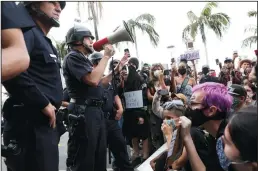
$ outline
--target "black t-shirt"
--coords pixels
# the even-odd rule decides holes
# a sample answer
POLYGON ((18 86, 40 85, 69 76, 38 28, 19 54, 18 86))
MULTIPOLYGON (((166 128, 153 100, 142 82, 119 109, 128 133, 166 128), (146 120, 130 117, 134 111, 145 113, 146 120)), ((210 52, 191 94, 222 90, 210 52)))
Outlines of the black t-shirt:
POLYGON ((125 103, 125 99, 123 94, 126 92, 128 92, 142 90, 143 104, 143 106, 147 106, 148 105, 147 92, 147 85, 142 77, 139 74, 140 79, 138 80, 134 80, 134 88, 133 88, 130 86, 129 88, 127 87, 128 83, 126 80, 124 84, 125 86, 124 88, 120 88, 118 91, 119 93, 117 94, 121 94, 121 98, 123 102, 124 105, 125 103))
POLYGON ((116 92, 111 84, 108 85, 110 86, 105 87, 104 90, 104 98, 105 102, 103 106, 103 111, 104 113, 109 112, 111 114, 112 114, 114 105, 115 98, 114 98, 117 94, 117 92, 116 92))
POLYGON ((101 86, 100 83, 98 86, 94 87, 84 83, 82 79, 86 74, 90 74, 91 73, 93 69, 93 65, 88 58, 86 58, 83 54, 78 51, 71 50, 65 57, 63 67, 63 73, 66 83, 68 93, 70 97, 70 98, 79 99, 94 99, 103 100, 103 96, 104 90, 101 86))
MULTIPOLYGON (((205 135, 204 131, 199 128, 196 127, 192 127, 190 131, 191 135, 192 138, 196 149, 199 156, 203 162, 205 166, 206 166, 209 159, 209 155, 208 150, 209 152, 208 144, 209 138, 212 138, 209 136, 205 135)), ((188 160, 184 168, 185 171, 192 171, 190 163, 190 161, 188 160)))
MULTIPOLYGON (((210 135, 205 137, 207 145, 207 147, 203 148, 205 146, 201 146, 200 148, 200 140, 203 141, 203 139, 202 138, 195 135, 195 136, 192 135, 193 141, 194 143, 198 154, 204 164, 206 168, 206 171, 225 171, 221 168, 216 150, 216 145, 217 139, 223 135, 224 134, 224 130, 227 124, 226 120, 223 120, 221 123, 217 133, 216 138, 215 138, 210 135)), ((189 169, 184 171, 191 171, 190 163, 188 161, 188 166, 186 166, 186 169, 189 169)), ((192 129, 191 132, 192 133, 192 129)), ((195 132, 194 134, 196 134, 195 132)), ((229 170, 230 171, 230 167, 229 170)))

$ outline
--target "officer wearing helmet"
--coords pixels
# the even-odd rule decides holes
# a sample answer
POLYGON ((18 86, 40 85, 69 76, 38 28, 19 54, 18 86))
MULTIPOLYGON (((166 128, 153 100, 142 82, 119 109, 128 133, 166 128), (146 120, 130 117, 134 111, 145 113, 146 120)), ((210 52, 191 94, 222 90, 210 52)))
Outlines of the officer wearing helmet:
POLYGON ((4 87, 10 95, 3 108, 4 116, 7 121, 4 130, 4 143, 7 144, 16 140, 18 147, 22 149, 17 158, 7 157, 6 163, 8 168, 12 170, 31 171, 58 171, 59 160, 58 149, 58 134, 55 127, 56 123, 56 111, 60 106, 62 102, 62 85, 60 71, 61 68, 58 54, 50 39, 46 36, 52 27, 59 27, 59 17, 65 6, 65 2, 51 1, 28 1, 19 4, 18 6, 25 6, 27 13, 36 26, 28 30, 23 33, 26 45, 30 58, 30 64, 27 70, 16 77, 3 83, 4 87))
POLYGON ((104 114, 102 110, 102 107, 104 103, 104 90, 101 85, 108 85, 112 78, 112 74, 111 73, 104 77, 103 76, 106 67, 109 59, 114 55, 114 50, 111 44, 104 45, 104 55, 97 65, 94 69, 92 63, 88 57, 94 51, 93 46, 93 41, 94 37, 89 29, 80 25, 76 25, 69 29, 66 36, 66 42, 70 50, 70 52, 64 57, 63 73, 66 83, 68 94, 71 99, 68 107, 69 113, 73 114, 80 118, 85 118, 81 120, 85 125, 84 129, 79 130, 74 127, 70 128, 79 134, 76 134, 71 131, 69 132, 67 165, 68 169, 79 171, 83 170, 92 171, 102 171, 106 170, 106 144, 105 121, 104 114))
MULTIPOLYGON (((130 163, 125 140, 123 136, 122 131, 118 123, 122 116, 123 110, 123 108, 120 97, 118 95, 116 89, 113 88, 114 84, 114 80, 113 79, 111 84, 111 82, 107 85, 103 87, 104 89, 104 97, 106 102, 103 107, 103 110, 106 121, 106 127, 107 141, 109 145, 110 150, 114 156, 115 160, 114 164, 115 166, 114 171, 122 170, 125 171, 133 171, 133 168, 130 163)), ((94 68, 98 66, 99 62, 102 58, 103 57, 102 53, 98 52, 94 52, 96 53, 91 54, 89 58, 92 63, 94 68)))

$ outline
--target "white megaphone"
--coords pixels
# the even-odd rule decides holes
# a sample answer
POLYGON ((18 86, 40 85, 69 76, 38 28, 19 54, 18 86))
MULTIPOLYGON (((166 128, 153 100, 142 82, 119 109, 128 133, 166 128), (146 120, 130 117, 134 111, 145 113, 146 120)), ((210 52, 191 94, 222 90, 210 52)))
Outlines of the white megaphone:
POLYGON ((97 41, 93 45, 94 50, 99 52, 99 51, 103 50, 103 46, 106 44, 115 44, 119 42, 126 41, 130 41, 134 43, 134 40, 132 34, 129 29, 125 21, 123 21, 123 27, 121 28, 118 27, 115 31, 114 33, 107 37, 97 41))

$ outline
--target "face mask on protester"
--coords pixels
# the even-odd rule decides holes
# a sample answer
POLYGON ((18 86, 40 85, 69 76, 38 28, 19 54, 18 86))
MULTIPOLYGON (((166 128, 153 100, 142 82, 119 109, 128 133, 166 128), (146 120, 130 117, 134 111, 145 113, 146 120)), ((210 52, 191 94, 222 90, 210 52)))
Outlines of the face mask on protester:
POLYGON ((178 71, 180 75, 184 75, 186 72, 186 68, 181 68, 179 69, 178 70, 178 71))
POLYGON ((217 141, 216 146, 216 151, 219 159, 220 165, 223 169, 223 170, 228 171, 229 166, 232 164, 236 165, 239 164, 244 164, 249 162, 249 161, 233 162, 229 160, 226 156, 224 152, 224 146, 223 141, 221 136, 217 141))
POLYGON ((205 116, 205 113, 204 115, 203 110, 205 110, 205 108, 203 109, 195 109, 193 110, 190 108, 189 107, 185 114, 186 118, 187 117, 191 120, 192 124, 192 126, 197 127, 202 125, 206 122, 210 120, 220 120, 225 118, 225 114, 221 113, 222 112, 218 112, 213 116, 209 117, 205 116))
POLYGON ((216 147, 216 151, 219 159, 220 165, 223 169, 223 170, 228 171, 228 167, 229 167, 231 163, 229 159, 226 156, 224 152, 224 147, 223 142, 221 137, 217 140, 216 147))
POLYGON ((155 72, 154 70, 154 75, 155 77, 159 77, 159 76, 162 71, 163 70, 156 70, 155 72))

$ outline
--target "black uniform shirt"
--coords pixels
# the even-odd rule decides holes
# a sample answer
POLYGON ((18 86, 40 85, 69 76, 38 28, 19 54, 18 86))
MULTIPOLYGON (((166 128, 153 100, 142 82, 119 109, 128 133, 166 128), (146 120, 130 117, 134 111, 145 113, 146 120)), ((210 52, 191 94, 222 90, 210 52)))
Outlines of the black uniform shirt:
POLYGON ((23 5, 16 6, 15 2, 14 2, 3 1, 5 2, 1 2, 1 20, 2 24, 1 26, 1 30, 8 29, 16 28, 20 28, 24 31, 25 31, 35 26, 35 24, 31 18, 23 5))
POLYGON ((65 79, 68 92, 70 98, 79 99, 94 99, 103 100, 103 96, 104 90, 100 85, 100 84, 96 87, 91 86, 84 83, 82 79, 84 75, 91 73, 93 69, 93 66, 89 59, 84 56, 83 54, 78 51, 71 50, 65 57, 63 65, 63 74, 65 79))
POLYGON ((30 65, 27 71, 14 78, 3 83, 4 86, 10 95, 15 99, 24 104, 40 110, 47 106, 49 102, 53 105, 58 109, 61 104, 63 96, 63 91, 60 72, 61 67, 56 49, 54 48, 50 39, 45 36, 42 30, 38 27, 33 27, 32 29, 24 33, 24 37, 30 58, 30 65))
POLYGON ((115 101, 115 97, 117 94, 117 92, 116 92, 111 84, 108 84, 110 85, 105 88, 104 89, 104 97, 105 103, 103 107, 103 111, 104 113, 109 112, 111 114, 112 114, 115 101))

